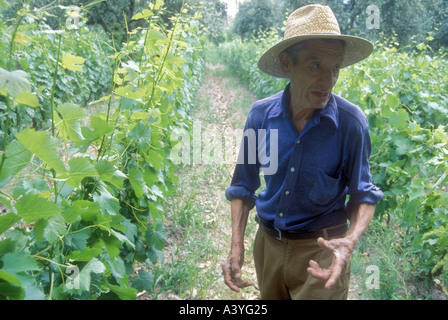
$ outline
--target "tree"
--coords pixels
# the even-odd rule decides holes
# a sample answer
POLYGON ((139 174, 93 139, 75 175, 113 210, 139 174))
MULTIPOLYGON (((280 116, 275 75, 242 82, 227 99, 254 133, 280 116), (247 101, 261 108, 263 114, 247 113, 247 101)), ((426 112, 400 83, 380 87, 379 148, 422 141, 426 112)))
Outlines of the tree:
POLYGON ((261 33, 270 29, 280 26, 284 18, 280 10, 281 6, 279 6, 277 1, 267 0, 249 0, 251 1, 246 1, 239 4, 238 11, 235 17, 234 24, 234 32, 244 38, 255 37, 261 33))
POLYGON ((171 17, 182 10, 182 6, 186 4, 188 9, 186 13, 187 17, 189 15, 193 18, 194 15, 199 14, 200 18, 198 20, 205 28, 205 34, 212 42, 216 44, 224 40, 224 28, 227 24, 227 4, 219 0, 165 0, 165 6, 167 9, 162 17, 163 21, 166 26, 170 26, 172 23, 170 19, 171 17))
POLYGON ((387 42, 399 47, 408 47, 413 48, 415 44, 424 41, 431 32, 433 37, 432 46, 437 49, 443 46, 448 46, 448 2, 444 0, 338 0, 323 0, 319 1, 307 0, 283 0, 277 4, 283 7, 283 11, 290 13, 296 9, 305 5, 318 2, 317 3, 330 6, 337 17, 340 27, 342 33, 365 37, 373 41, 387 42), (379 16, 379 24, 378 28, 369 27, 366 22, 373 13, 368 8, 373 5, 379 16))

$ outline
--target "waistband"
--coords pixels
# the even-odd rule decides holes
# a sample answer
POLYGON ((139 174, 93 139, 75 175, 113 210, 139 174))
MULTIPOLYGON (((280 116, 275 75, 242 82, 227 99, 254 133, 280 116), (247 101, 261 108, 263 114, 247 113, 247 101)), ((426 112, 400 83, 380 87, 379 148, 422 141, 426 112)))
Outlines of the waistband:
POLYGON ((273 237, 278 240, 287 239, 293 240, 304 239, 316 239, 322 237, 325 239, 343 236, 347 231, 347 225, 346 223, 335 226, 328 227, 312 231, 290 231, 280 230, 269 223, 265 221, 257 215, 255 219, 256 221, 262 228, 267 234, 273 237))

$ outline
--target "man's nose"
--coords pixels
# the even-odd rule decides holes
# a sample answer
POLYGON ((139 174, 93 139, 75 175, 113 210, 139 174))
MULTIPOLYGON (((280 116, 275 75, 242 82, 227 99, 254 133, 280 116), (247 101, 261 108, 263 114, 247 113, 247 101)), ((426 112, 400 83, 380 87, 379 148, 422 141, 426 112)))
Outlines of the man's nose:
POLYGON ((333 71, 334 70, 326 70, 322 73, 321 82, 327 89, 332 89, 334 85, 335 85, 338 78, 338 73, 333 71))

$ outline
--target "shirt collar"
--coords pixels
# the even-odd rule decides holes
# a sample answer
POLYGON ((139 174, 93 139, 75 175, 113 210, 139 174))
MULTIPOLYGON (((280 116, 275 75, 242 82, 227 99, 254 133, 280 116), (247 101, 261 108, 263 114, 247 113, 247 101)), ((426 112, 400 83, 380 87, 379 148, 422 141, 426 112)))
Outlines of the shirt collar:
MULTIPOLYGON (((315 121, 319 122, 320 118, 326 118, 330 120, 334 125, 337 130, 338 127, 339 119, 337 103, 333 93, 331 96, 326 106, 322 109, 316 111, 313 117, 315 121)), ((291 118, 291 112, 289 108, 290 98, 290 84, 288 84, 285 89, 279 97, 277 102, 272 109, 270 113, 269 117, 277 117, 281 115, 285 118, 291 118)))
POLYGON ((327 104, 323 109, 319 110, 320 114, 320 118, 326 118, 330 120, 334 125, 336 129, 338 129, 339 119, 339 115, 338 111, 337 104, 334 94, 332 93, 330 98, 327 104))

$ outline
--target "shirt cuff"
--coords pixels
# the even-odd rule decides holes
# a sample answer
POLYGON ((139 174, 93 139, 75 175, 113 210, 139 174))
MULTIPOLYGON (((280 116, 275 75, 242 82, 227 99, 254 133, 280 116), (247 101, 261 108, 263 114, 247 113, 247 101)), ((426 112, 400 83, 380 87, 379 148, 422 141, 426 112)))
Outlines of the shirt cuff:
POLYGON ((349 202, 358 204, 361 203, 368 203, 375 204, 375 205, 381 202, 384 196, 383 192, 377 187, 373 186, 370 190, 353 194, 350 195, 350 199, 349 202))
POLYGON ((226 198, 230 201, 235 198, 240 199, 249 199, 250 201, 250 209, 252 209, 255 205, 255 201, 257 197, 254 193, 248 190, 247 188, 239 186, 231 186, 225 190, 225 194, 226 198))

